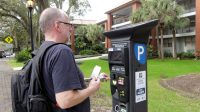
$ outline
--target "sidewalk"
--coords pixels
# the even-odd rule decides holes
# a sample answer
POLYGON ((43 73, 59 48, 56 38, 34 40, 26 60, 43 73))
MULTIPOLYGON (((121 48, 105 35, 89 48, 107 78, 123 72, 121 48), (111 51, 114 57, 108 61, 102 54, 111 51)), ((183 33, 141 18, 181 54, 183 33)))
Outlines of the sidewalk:
MULTIPOLYGON (((103 56, 108 56, 108 54, 104 54, 101 56, 90 57, 84 58, 76 59, 74 60, 78 62, 87 60, 98 59, 103 56)), ((21 67, 17 67, 12 69, 15 71, 20 70, 23 68, 21 67)))
POLYGON ((11 101, 11 93, 10 86, 11 80, 11 76, 14 72, 11 67, 8 66, 6 62, 8 60, 2 59, 0 59, 0 91, 1 89, 0 96, 0 112, 12 112, 11 101))

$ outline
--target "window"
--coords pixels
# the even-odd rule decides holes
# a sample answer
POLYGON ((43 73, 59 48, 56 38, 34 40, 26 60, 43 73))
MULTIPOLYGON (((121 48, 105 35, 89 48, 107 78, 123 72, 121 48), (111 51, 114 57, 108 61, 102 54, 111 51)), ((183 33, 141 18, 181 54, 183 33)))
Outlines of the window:
POLYGON ((195 38, 193 37, 186 37, 185 40, 185 46, 189 46, 195 43, 195 38))
POLYGON ((172 39, 164 39, 163 46, 166 47, 172 47, 172 39))

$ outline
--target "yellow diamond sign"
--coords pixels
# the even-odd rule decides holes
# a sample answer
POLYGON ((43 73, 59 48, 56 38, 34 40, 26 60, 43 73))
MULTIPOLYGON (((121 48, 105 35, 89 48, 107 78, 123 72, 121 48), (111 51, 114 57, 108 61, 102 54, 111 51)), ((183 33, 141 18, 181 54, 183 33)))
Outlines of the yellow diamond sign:
POLYGON ((13 42, 13 38, 10 36, 9 36, 5 38, 5 41, 10 44, 11 43, 13 42))

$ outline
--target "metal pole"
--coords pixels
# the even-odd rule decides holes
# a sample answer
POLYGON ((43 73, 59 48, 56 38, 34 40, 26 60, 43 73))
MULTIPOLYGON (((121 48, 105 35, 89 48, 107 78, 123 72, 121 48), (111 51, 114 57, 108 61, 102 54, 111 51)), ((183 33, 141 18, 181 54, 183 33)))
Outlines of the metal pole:
POLYGON ((34 42, 33 37, 32 24, 32 7, 29 7, 30 14, 29 12, 30 20, 30 30, 31 44, 31 50, 34 51, 34 42))

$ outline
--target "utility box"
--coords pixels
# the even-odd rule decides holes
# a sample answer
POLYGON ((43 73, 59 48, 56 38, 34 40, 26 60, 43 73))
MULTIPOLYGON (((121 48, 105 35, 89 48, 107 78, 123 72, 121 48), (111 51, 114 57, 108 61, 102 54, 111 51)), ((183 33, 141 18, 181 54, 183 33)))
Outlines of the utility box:
POLYGON ((154 20, 150 21, 138 24, 124 28, 115 30, 112 30, 108 32, 105 32, 104 35, 111 39, 111 48, 108 49, 108 55, 110 74, 110 78, 111 78, 110 82, 112 98, 112 112, 147 112, 148 110, 147 85, 147 45, 150 33, 153 27, 154 27, 158 24, 158 20, 154 20))

